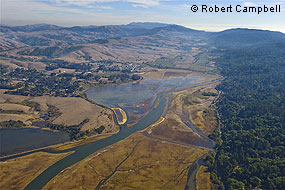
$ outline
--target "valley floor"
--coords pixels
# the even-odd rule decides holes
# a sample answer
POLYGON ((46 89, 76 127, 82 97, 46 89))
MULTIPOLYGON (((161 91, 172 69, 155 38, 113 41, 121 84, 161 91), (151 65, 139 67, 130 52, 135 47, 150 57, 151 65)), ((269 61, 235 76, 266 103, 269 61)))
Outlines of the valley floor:
MULTIPOLYGON (((107 147, 93 154, 68 168, 64 170, 51 180, 45 187, 45 189, 131 189, 184 189, 187 179, 189 169, 196 160, 211 151, 205 144, 205 140, 203 136, 199 135, 185 124, 185 112, 189 113, 190 117, 188 119, 201 131, 205 134, 210 134, 214 129, 216 125, 212 108, 211 103, 215 98, 215 96, 203 96, 203 93, 211 92, 216 93, 214 89, 218 82, 212 84, 196 87, 175 92, 168 97, 171 103, 165 116, 144 131, 136 132, 124 140, 107 147)), ((57 154, 38 152, 29 155, 9 160, 1 163, 1 175, 0 179, 10 179, 8 180, 1 180, 0 187, 12 187, 16 189, 21 189, 46 168, 72 152, 57 154), (26 177, 21 182, 15 179, 21 174, 26 177), (44 163, 41 159, 44 154, 49 161, 44 163), (14 166, 21 165, 21 169, 17 170, 14 166)), ((84 102, 86 106, 75 103, 83 99, 69 98, 66 102, 64 98, 59 98, 43 97, 31 99, 40 104, 42 110, 48 110, 48 105, 54 104, 60 111, 61 115, 54 120, 54 122, 72 124, 77 122, 73 119, 81 120, 74 115, 84 118, 82 113, 81 115, 79 110, 88 108, 93 109, 89 102, 84 102), (66 103, 71 101, 73 108, 66 103), (69 114, 68 110, 72 110, 73 116, 69 114), (71 118, 69 121, 65 116, 71 118)), ((111 135, 107 135, 92 137, 68 144, 64 145, 54 146, 53 150, 59 151, 64 150, 101 139, 111 135)), ((209 174, 204 166, 197 172, 197 187, 200 189, 211 186, 209 174)), ((11 96, 9 103, 18 105, 24 99, 20 96, 11 96)), ((100 112, 103 117, 104 108, 99 108, 103 111, 94 110, 97 115, 90 115, 96 122, 100 116, 100 112)), ((216 80, 216 76, 207 76, 206 81, 216 80)), ((8 97, 2 93, 1 97, 6 103, 8 97)), ((110 134, 117 130, 111 130, 110 134)), ((84 115, 85 118, 90 116, 84 115)), ((38 113, 30 113, 36 115, 38 113)))

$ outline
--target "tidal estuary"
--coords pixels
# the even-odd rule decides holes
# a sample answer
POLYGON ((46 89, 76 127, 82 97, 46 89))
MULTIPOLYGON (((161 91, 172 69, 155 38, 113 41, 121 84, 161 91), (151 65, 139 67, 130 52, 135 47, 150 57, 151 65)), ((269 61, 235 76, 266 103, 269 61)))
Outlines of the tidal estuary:
MULTIPOLYGON (((128 104, 129 107, 133 106, 137 107, 137 105, 142 104, 147 100, 150 100, 147 111, 143 117, 137 121, 137 123, 131 127, 127 127, 126 124, 120 125, 120 130, 118 133, 106 138, 63 151, 53 152, 56 153, 75 151, 71 154, 59 161, 49 167, 32 181, 32 182, 25 187, 25 189, 41 189, 54 177, 59 173, 68 167, 78 162, 99 150, 122 140, 136 132, 144 129, 157 121, 161 116, 165 110, 166 106, 166 95, 170 94, 175 91, 181 89, 213 83, 211 82, 199 83, 202 79, 199 77, 194 77, 188 76, 186 77, 178 77, 166 79, 147 79, 135 84, 126 84, 114 86, 103 87, 95 88, 88 90, 86 94, 88 98, 96 102, 96 103, 110 107, 119 107, 119 105, 123 105, 128 104)), ((48 150, 43 150, 47 152, 52 152, 48 150)), ((122 107, 124 110, 124 106, 120 106, 122 107)))

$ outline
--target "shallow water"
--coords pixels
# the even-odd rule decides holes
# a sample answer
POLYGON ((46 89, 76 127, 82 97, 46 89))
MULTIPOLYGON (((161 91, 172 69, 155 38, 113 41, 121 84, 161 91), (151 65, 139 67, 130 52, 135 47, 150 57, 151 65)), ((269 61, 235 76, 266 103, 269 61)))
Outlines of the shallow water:
POLYGON ((111 145, 124 139, 129 136, 135 132, 143 129, 150 125, 159 119, 159 118, 163 112, 165 105, 165 98, 163 95, 160 99, 159 105, 137 123, 133 126, 129 128, 125 125, 121 126, 121 130, 117 133, 111 136, 91 143, 85 144, 81 146, 73 148, 74 153, 68 156, 57 162, 48 168, 42 173, 33 180, 29 185, 24 188, 27 189, 41 189, 55 176, 64 169, 68 167, 85 158, 95 152, 107 146, 111 145))
POLYGON ((32 128, 23 128, 21 129, 0 129, 0 156, 17 153, 29 150, 43 147, 51 145, 56 144, 62 143, 70 140, 69 134, 61 132, 53 132, 51 131, 32 128))
POLYGON ((144 115, 152 107, 156 97, 159 92, 171 89, 176 88, 176 89, 189 87, 190 85, 198 82, 203 79, 198 76, 193 76, 189 75, 185 77, 176 77, 161 79, 154 79, 148 78, 137 83, 125 84, 112 86, 96 87, 91 89, 86 92, 87 97, 95 101, 96 103, 110 107, 120 107, 129 115, 131 111, 137 115, 144 115), (147 104, 147 106, 143 107, 141 106, 147 104))
MULTIPOLYGON (((165 95, 171 93, 179 88, 192 87, 213 83, 211 82, 207 82, 199 84, 192 84, 200 81, 199 76, 195 79, 191 78, 193 82, 178 79, 178 81, 174 80, 176 88, 168 92, 165 92, 160 94, 158 89, 166 90, 167 89, 173 88, 173 84, 169 83, 169 85, 158 84, 156 83, 152 86, 144 86, 147 87, 152 87, 148 90, 154 91, 154 95, 158 95, 157 100, 159 104, 141 119, 133 126, 129 128, 124 125, 120 126, 121 130, 118 133, 104 139, 99 140, 91 143, 86 144, 66 150, 64 152, 71 151, 75 152, 52 165, 43 172, 25 187, 25 189, 40 189, 44 187, 51 179, 63 170, 68 167, 76 163, 97 151, 103 148, 113 144, 126 138, 135 132, 144 129, 153 123, 158 120, 163 113, 166 105, 167 105, 165 95)), ((116 93, 114 92, 121 93, 127 95, 125 91, 121 92, 117 89, 126 89, 130 87, 127 85, 119 85, 112 87, 107 87, 105 92, 101 89, 106 87, 100 87, 100 89, 91 89, 89 92, 89 98, 93 97, 92 99, 96 101, 100 100, 101 96, 113 94, 113 98, 110 98, 108 102, 104 105, 111 106, 120 103, 116 98, 116 93), (94 92, 99 92, 102 94, 99 96, 94 92), (112 90, 114 90, 112 94, 112 90)), ((127 96, 130 98, 120 97, 128 102, 133 102, 134 100, 138 100, 139 95, 134 98, 127 96)), ((191 176, 195 175, 195 171, 190 173, 187 175, 191 176)), ((188 183, 186 184, 192 183, 191 178, 188 178, 188 183)), ((99 104, 103 104, 103 102, 98 102, 99 104)), ((156 96, 154 96, 155 101, 156 96)), ((57 152, 60 153, 61 151, 57 152)), ((151 94, 151 92, 148 93, 151 94)))

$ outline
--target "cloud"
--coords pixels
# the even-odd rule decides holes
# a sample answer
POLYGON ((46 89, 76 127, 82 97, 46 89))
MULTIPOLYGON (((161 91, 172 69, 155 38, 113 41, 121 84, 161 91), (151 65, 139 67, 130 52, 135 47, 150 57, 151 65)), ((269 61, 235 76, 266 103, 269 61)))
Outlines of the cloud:
POLYGON ((145 8, 153 6, 157 6, 159 5, 161 1, 167 1, 165 0, 53 0, 49 1, 43 1, 43 2, 60 6, 72 5, 86 7, 96 4, 110 3, 117 2, 122 2, 129 3, 134 7, 143 7, 145 8))
POLYGON ((256 6, 258 5, 252 2, 245 2, 244 1, 243 6, 256 6))
POLYGON ((255 0, 179 0, 1 0, 0 7, 1 12, 0 17, 2 24, 13 25, 20 25, 42 23, 56 24, 65 26, 84 25, 103 25, 126 24, 130 22, 157 22, 174 23, 206 30, 220 30, 224 28, 232 27, 231 24, 235 24, 234 27, 247 27, 251 28, 255 27, 285 32, 285 26, 282 21, 285 17, 285 0, 263 0, 259 1, 255 0), (242 5, 247 2, 251 2, 260 5, 269 5, 281 4, 282 13, 262 14, 258 16, 249 14, 193 14, 190 9, 191 5, 196 4, 199 6, 205 2, 208 4, 217 3, 217 5, 226 5, 239 3, 242 5), (223 25, 220 27, 217 25, 223 25))
POLYGON ((89 6, 93 4, 100 3, 115 2, 120 0, 51 0, 49 1, 44 1, 44 2, 57 5, 64 6, 68 5, 85 6, 89 6))
POLYGON ((131 6, 136 8, 137 7, 148 8, 148 6, 143 4, 131 4, 133 5, 131 6))
POLYGON ((133 3, 136 5, 142 5, 146 7, 154 6, 158 6, 160 3, 160 1, 158 0, 127 0, 128 2, 133 3))
MULTIPOLYGON (((94 5, 91 9, 84 10, 72 7, 64 6, 66 7, 56 6, 37 1, 25 0, 12 0, 14 1, 6 0, 2 0, 1 5, 1 24, 14 25, 37 24, 43 23, 47 23, 61 25, 65 26, 82 25, 89 25, 91 24, 96 25, 100 25, 121 23, 122 21, 131 22, 132 20, 129 16, 123 15, 113 14, 113 10, 112 7, 106 6, 94 5), (106 11, 100 11, 104 9, 106 11)), ((87 6, 92 6, 91 4, 87 6)))

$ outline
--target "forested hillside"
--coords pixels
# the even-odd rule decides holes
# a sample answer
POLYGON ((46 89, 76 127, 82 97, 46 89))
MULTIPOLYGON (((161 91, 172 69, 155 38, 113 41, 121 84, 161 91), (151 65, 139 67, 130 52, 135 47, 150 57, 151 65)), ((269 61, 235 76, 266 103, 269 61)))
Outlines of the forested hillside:
POLYGON ((222 143, 218 143, 216 152, 206 158, 206 164, 211 172, 211 178, 215 185, 215 189, 251 189, 255 188, 270 189, 285 189, 285 145, 285 81, 285 42, 281 40, 277 43, 273 43, 267 42, 259 45, 249 46, 239 49, 229 49, 224 51, 221 57, 216 60, 221 73, 226 78, 218 88, 222 93, 217 105, 218 111, 221 117, 221 136, 218 129, 212 137, 220 138, 222 143))

